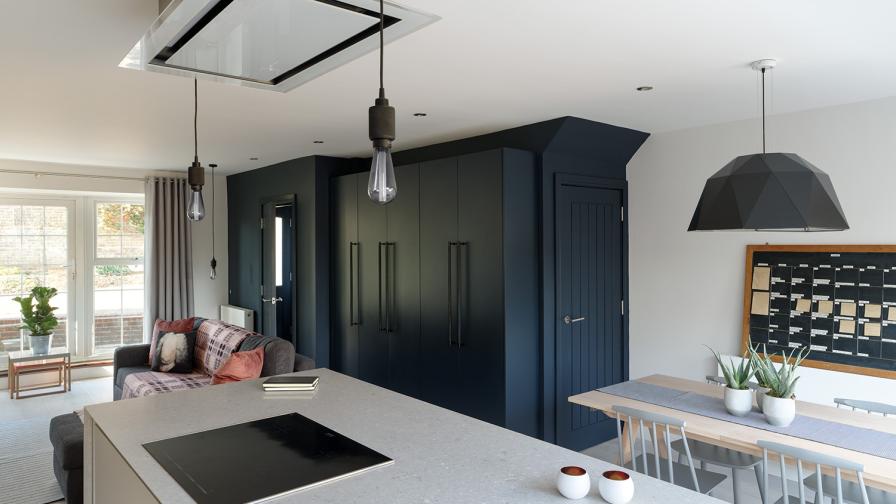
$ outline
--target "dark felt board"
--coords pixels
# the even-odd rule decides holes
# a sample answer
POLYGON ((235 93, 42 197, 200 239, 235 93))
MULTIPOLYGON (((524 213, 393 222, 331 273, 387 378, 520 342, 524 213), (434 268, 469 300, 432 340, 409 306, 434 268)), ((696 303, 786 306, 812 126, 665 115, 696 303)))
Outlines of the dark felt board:
POLYGON ((744 350, 749 342, 767 345, 769 354, 809 346, 812 352, 804 365, 861 374, 896 378, 896 246, 882 245, 752 245, 747 247, 744 293, 743 338, 744 350), (769 279, 765 284, 764 275, 767 270, 769 279))

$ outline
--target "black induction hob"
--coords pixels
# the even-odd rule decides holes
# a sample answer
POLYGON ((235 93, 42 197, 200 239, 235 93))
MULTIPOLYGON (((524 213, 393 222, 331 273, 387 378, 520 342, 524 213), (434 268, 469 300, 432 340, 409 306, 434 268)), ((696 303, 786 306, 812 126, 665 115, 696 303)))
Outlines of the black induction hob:
POLYGON ((352 475, 370 469, 393 463, 391 459, 367 447, 297 413, 293 413, 144 444, 145 448, 155 459, 197 503, 239 503, 256 502, 352 475))

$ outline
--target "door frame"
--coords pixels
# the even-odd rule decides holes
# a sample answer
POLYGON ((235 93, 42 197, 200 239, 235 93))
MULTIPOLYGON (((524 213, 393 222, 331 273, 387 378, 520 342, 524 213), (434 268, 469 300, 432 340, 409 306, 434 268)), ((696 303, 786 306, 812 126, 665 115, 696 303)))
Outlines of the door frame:
POLYGON ((557 282, 560 265, 558 252, 559 228, 556 224, 558 213, 558 196, 562 187, 566 186, 613 190, 621 191, 622 211, 622 292, 624 311, 622 318, 623 329, 623 380, 629 380, 629 321, 630 317, 628 260, 628 198, 627 181, 623 179, 616 179, 569 173, 555 173, 553 188, 548 194, 553 198, 548 207, 552 215, 544 221, 543 239, 550 242, 542 244, 543 250, 550 253, 550 258, 546 256, 543 300, 543 374, 544 378, 543 395, 543 432, 545 441, 556 443, 557 439, 556 412, 557 399, 556 394, 557 380, 557 345, 558 295, 557 282))
MULTIPOLYGON (((298 242, 297 197, 295 193, 263 197, 259 199, 257 206, 259 214, 259 222, 263 222, 264 218, 263 206, 269 203, 277 205, 292 205, 292 212, 293 226, 291 230, 294 249, 291 259, 293 275, 292 284, 292 318, 293 322, 290 340, 298 352, 297 332, 298 322, 298 306, 297 285, 298 281, 297 260, 298 242)), ((264 291, 260 288, 258 293, 259 297, 257 302, 259 307, 256 325, 259 333, 263 333, 264 327, 264 304, 261 300, 264 291)), ((264 231, 260 225, 259 230, 262 234, 259 244, 259 256, 264 262, 264 231)), ((264 264, 262 263, 260 269, 259 286, 263 286, 264 278, 264 264)))

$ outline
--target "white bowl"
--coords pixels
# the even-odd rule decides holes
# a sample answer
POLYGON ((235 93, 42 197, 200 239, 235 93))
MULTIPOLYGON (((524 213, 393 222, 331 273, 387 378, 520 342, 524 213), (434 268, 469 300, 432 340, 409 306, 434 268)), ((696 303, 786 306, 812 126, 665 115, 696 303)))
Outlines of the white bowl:
POLYGON ((584 497, 589 493, 591 485, 590 477, 585 469, 577 466, 566 466, 561 469, 557 479, 557 489, 563 496, 569 499, 580 499, 584 497))
POLYGON ((599 480, 599 492, 602 498, 611 504, 625 504, 631 501, 634 495, 634 484, 632 479, 629 474, 623 471, 612 470, 604 472, 599 480))

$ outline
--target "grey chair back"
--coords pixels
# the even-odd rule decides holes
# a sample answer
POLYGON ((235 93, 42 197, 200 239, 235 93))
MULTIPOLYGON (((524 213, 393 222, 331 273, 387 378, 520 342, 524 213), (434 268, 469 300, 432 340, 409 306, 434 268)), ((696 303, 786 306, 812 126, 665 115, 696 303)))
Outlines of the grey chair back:
POLYGON ((769 468, 769 452, 778 453, 782 484, 782 498, 785 503, 790 501, 787 483, 785 457, 789 457, 795 460, 797 468, 800 504, 806 504, 803 463, 814 464, 816 473, 816 496, 824 495, 822 484, 822 466, 834 468, 836 483, 836 493, 835 500, 836 504, 844 504, 842 470, 855 472, 861 492, 863 504, 869 504, 868 496, 863 477, 863 465, 852 461, 774 442, 761 440, 756 443, 763 449, 763 486, 766 490, 763 496, 763 504, 768 504, 769 494, 768 480, 769 468))
POLYGON ((706 383, 716 385, 725 386, 726 384, 725 380, 723 376, 709 375, 705 375, 706 383))
POLYGON ((660 425, 665 432, 666 453, 671 455, 665 460, 668 467, 669 483, 675 484, 674 477, 673 462, 671 458, 672 449, 671 444, 671 429, 675 428, 683 441, 688 466, 695 490, 700 493, 699 484, 685 431, 685 421, 671 417, 623 406, 613 406, 613 410, 616 414, 618 443, 621 456, 623 451, 622 423, 624 418, 628 425, 628 440, 631 452, 633 470, 650 476, 645 436, 645 422, 652 425, 652 436, 656 478, 662 480, 657 431, 657 426, 660 425), (639 423, 642 464, 639 471, 632 427, 635 421, 639 423))
POLYGON ((896 415, 896 405, 877 402, 843 398, 835 398, 834 401, 838 409, 842 406, 851 408, 853 411, 860 410, 870 413, 882 414, 883 416, 896 415))

